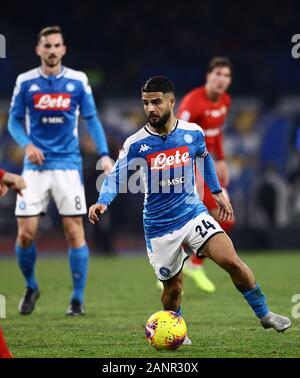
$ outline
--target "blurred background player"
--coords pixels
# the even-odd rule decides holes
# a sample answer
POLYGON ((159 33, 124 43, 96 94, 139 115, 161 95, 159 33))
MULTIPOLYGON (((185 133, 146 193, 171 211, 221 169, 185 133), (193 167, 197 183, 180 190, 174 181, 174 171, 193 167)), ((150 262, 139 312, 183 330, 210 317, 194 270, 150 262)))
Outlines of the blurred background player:
MULTIPOLYGON (((198 124, 204 131, 206 145, 209 152, 214 158, 217 174, 224 194, 228 195, 226 189, 229 183, 229 173, 227 164, 225 160, 223 145, 223 126, 231 104, 231 98, 226 92, 231 84, 232 74, 232 65, 229 59, 224 57, 214 57, 209 63, 207 72, 205 85, 194 89, 184 96, 179 106, 177 117, 186 121, 198 124)), ((199 288, 210 293, 215 291, 215 286, 211 280, 207 277, 203 266, 204 258, 199 258, 193 254, 191 258, 186 262, 183 271, 187 276, 191 277, 199 288)), ((200 197, 212 216, 216 219, 223 229, 228 233, 234 225, 234 218, 223 222, 219 217, 219 208, 207 185, 198 173, 197 178, 197 186, 200 197)))
MULTIPOLYGON (((22 195, 22 189, 25 189, 25 184, 24 180, 21 176, 14 174, 10 173, 0 169, 0 197, 1 197, 5 196, 9 188, 11 188, 15 190, 21 195, 22 195)), ((7 346, 4 337, 1 327, 0 328, 0 358, 12 358, 12 355, 7 346)))
POLYGON ((68 253, 73 282, 73 291, 66 315, 80 315, 86 313, 83 304, 87 273, 89 251, 85 239, 82 217, 86 212, 86 203, 82 178, 81 158, 78 137, 78 118, 80 113, 86 121, 88 130, 96 146, 101 158, 104 171, 109 172, 112 166, 110 161, 106 139, 102 126, 98 118, 92 92, 85 73, 62 66, 62 59, 66 52, 62 32, 59 26, 52 26, 43 29, 38 36, 36 51, 41 60, 41 66, 19 75, 16 82, 9 114, 8 128, 13 138, 25 151, 23 176, 27 186, 22 197, 17 196, 16 211, 18 226, 18 234, 16 244, 16 253, 19 266, 26 280, 26 291, 19 305, 19 312, 24 315, 32 313, 40 293, 35 276, 36 247, 34 242, 41 214, 45 214, 51 195, 54 200, 62 219, 63 226, 69 249, 68 253), (22 126, 26 117, 26 133, 22 126))

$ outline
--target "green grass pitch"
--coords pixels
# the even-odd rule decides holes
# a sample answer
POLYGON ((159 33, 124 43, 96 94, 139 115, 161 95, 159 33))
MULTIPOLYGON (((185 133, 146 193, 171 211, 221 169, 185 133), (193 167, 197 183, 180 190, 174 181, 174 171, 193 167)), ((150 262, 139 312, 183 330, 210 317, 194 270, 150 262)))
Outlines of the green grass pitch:
MULTIPOLYGON (((83 317, 66 317, 64 313, 67 307, 71 289, 71 283, 67 258, 39 258, 37 262, 37 277, 40 285, 41 295, 34 312, 29 316, 20 316, 17 311, 17 306, 23 291, 23 282, 14 259, 4 258, 0 259, 0 292, 6 296, 7 304, 7 318, 1 320, 8 344, 15 357, 160 357, 164 358, 171 357, 300 357, 299 333, 300 329, 300 318, 292 319, 292 328, 285 333, 279 334, 273 330, 264 330, 238 291, 234 288, 228 275, 209 260, 206 264, 207 272, 216 285, 217 291, 213 294, 206 294, 198 290, 189 278, 185 279, 184 295, 182 301, 183 314, 188 326, 188 334, 194 344, 172 351, 157 351, 150 347, 145 338, 143 326, 150 315, 161 309, 160 293, 155 284, 155 276, 145 255, 142 251, 140 256, 103 258, 94 256, 90 262, 89 278, 86 294, 86 303, 87 315, 83 317)), ((245 253, 240 255, 253 270, 267 297, 271 310, 291 317, 291 312, 294 305, 291 300, 294 294, 300 293, 300 254, 282 251, 275 253, 255 254, 245 253)))

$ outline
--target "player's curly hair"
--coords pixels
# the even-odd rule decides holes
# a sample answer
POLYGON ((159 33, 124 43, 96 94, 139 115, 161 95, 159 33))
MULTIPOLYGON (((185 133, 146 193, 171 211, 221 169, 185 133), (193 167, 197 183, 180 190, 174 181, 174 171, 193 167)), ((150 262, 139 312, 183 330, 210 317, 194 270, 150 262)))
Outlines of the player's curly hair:
POLYGON ((52 26, 49 26, 42 29, 38 34, 37 38, 37 42, 38 44, 43 36, 47 36, 53 34, 61 34, 63 37, 63 35, 62 31, 60 27, 56 25, 52 26))
POLYGON ((171 93, 175 94, 175 87, 173 82, 168 78, 164 76, 154 76, 148 79, 141 89, 141 92, 154 92, 171 93))

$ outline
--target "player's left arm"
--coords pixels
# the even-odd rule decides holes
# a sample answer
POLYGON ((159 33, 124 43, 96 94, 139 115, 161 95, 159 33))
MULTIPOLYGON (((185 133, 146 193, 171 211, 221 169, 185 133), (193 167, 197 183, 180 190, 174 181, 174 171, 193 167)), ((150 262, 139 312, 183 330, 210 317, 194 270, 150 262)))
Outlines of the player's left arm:
POLYGON ((83 84, 83 93, 81 99, 80 107, 81 113, 86 122, 88 131, 95 144, 101 159, 102 167, 107 175, 112 169, 113 165, 111 160, 109 156, 109 151, 105 134, 102 124, 97 114, 97 110, 95 104, 91 88, 89 84, 86 75, 83 84))
POLYGON ((85 118, 87 125, 88 131, 94 142, 97 148, 97 151, 100 156, 101 160, 102 168, 105 172, 107 174, 109 174, 112 169, 113 165, 112 161, 109 156, 107 143, 105 133, 102 125, 97 115, 96 115, 89 117, 85 118))
POLYGON ((217 174, 221 181, 222 185, 224 185, 224 187, 228 187, 230 179, 228 166, 226 161, 225 159, 223 147, 223 132, 221 129, 220 132, 215 138, 215 152, 216 162, 215 162, 217 174))
POLYGON ((222 191, 218 178, 216 171, 214 162, 211 156, 207 150, 206 147, 203 133, 200 130, 199 137, 198 150, 196 156, 198 158, 204 158, 204 179, 220 208, 219 211, 219 216, 222 221, 230 220, 233 216, 233 210, 231 205, 229 201, 225 197, 222 191))

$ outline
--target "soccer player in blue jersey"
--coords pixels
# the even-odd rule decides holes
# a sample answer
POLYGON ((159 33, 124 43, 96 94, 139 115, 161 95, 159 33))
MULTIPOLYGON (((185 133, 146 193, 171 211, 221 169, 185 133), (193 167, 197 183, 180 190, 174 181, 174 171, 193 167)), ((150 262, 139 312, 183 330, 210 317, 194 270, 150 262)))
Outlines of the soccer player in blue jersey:
POLYGON ((26 291, 19 305, 19 313, 25 315, 31 313, 40 294, 39 286, 35 277, 35 265, 37 250, 34 241, 41 215, 46 212, 50 197, 53 197, 62 219, 65 234, 69 248, 68 252, 73 284, 73 291, 66 314, 71 315, 80 315, 85 313, 84 302, 84 292, 87 276, 89 251, 85 240, 82 217, 86 212, 86 205, 82 175, 82 161, 79 149, 78 132, 77 128, 79 113, 85 119, 89 133, 95 143, 102 162, 103 169, 108 173, 112 167, 108 153, 108 148, 104 131, 98 117, 91 89, 85 73, 71 69, 62 65, 62 59, 66 52, 62 32, 58 25, 42 29, 38 36, 36 51, 41 61, 41 66, 19 75, 16 82, 9 113, 8 129, 15 140, 25 151, 23 177, 26 183, 26 188, 23 192, 23 197, 17 196, 16 211, 18 226, 16 253, 19 266, 26 280, 26 291), (23 126, 25 121, 26 131, 23 126))
MULTIPOLYGON (((142 88, 142 100, 148 121, 147 125, 126 140, 113 170, 103 183, 97 203, 89 208, 89 220, 93 225, 106 210, 126 181, 127 171, 139 166, 142 180, 145 184, 144 223, 145 236, 148 256, 157 276, 163 283, 164 287, 161 298, 164 309, 181 313, 180 305, 183 280, 182 268, 187 255, 182 245, 187 244, 198 256, 202 255, 210 258, 223 269, 228 272, 234 284, 252 308, 264 328, 274 328, 279 332, 286 330, 292 324, 288 318, 270 312, 264 294, 249 268, 238 256, 230 239, 217 222, 209 214, 204 204, 200 200, 195 187, 195 160, 201 158, 204 163, 204 178, 220 208, 220 219, 224 221, 231 219, 233 215, 232 207, 223 194, 216 173, 213 161, 206 148, 203 132, 198 125, 177 119, 174 114, 175 98, 174 84, 167 78, 162 76, 156 76, 149 79, 142 88)), ((185 343, 191 342, 188 338, 185 343)))

